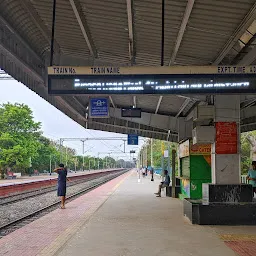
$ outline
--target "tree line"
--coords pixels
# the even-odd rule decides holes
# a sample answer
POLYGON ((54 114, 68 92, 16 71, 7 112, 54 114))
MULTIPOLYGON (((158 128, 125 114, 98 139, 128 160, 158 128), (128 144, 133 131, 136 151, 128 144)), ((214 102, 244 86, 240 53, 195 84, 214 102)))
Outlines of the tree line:
POLYGON ((58 142, 45 137, 42 132, 41 127, 41 123, 34 120, 33 113, 31 109, 27 105, 18 103, 12 104, 9 103, 0 105, 0 163, 1 177, 2 179, 8 170, 14 172, 21 172, 22 174, 31 173, 36 169, 40 172, 49 170, 54 168, 59 164, 60 160, 65 164, 67 163, 68 168, 73 170, 94 169, 111 167, 130 167, 131 163, 123 160, 115 161, 113 157, 95 158, 88 155, 85 156, 77 155, 76 150, 69 147, 60 146, 58 142))
MULTIPOLYGON (((151 166, 151 148, 152 148, 152 157, 153 167, 156 168, 161 168, 162 164, 162 150, 167 151, 169 147, 170 167, 172 167, 172 152, 173 148, 177 153, 178 147, 178 143, 163 141, 155 139, 147 139, 142 147, 142 148, 139 154, 138 158, 142 156, 143 166, 151 166), (152 147, 151 147, 151 143, 152 143, 152 147)), ((168 159, 166 156, 163 160, 163 164, 165 169, 167 169, 168 163, 168 159)), ((175 161, 175 165, 176 173, 178 170, 178 160, 176 156, 175 161)))

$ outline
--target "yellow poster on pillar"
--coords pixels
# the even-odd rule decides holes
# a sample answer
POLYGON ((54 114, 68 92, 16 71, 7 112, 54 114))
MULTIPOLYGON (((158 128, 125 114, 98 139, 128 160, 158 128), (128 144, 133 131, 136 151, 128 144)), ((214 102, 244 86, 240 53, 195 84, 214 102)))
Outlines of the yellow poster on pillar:
POLYGON ((181 158, 189 156, 189 140, 188 140, 184 142, 180 144, 179 145, 179 157, 181 158))
POLYGON ((161 144, 161 148, 162 156, 164 156, 165 145, 163 141, 161 144))

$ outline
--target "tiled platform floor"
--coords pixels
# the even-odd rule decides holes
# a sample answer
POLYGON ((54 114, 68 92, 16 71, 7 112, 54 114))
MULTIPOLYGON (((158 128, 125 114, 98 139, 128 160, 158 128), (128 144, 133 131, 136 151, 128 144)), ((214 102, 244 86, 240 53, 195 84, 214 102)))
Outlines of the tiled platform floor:
POLYGON ((209 227, 192 225, 182 216, 182 202, 177 199, 163 197, 158 199, 153 195, 160 180, 156 178, 155 182, 151 182, 149 177, 142 179, 138 184, 137 173, 130 175, 105 203, 76 234, 75 236, 70 239, 57 255, 61 256, 74 255, 78 256, 83 255, 90 256, 105 255, 110 256, 131 255, 154 256, 158 255, 165 256, 185 256, 189 255, 202 256, 231 256, 238 255, 221 240, 219 235, 226 233, 225 227, 221 230, 217 227, 209 227))

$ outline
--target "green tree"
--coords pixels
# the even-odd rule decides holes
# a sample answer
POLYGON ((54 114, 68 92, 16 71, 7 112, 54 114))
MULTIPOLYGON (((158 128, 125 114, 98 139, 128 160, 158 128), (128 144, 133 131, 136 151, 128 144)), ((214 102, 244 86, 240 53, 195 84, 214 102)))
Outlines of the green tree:
POLYGON ((61 151, 62 161, 68 168, 70 167, 74 168, 75 158, 76 154, 76 150, 66 146, 62 146, 61 150, 59 151, 61 151))
POLYGON ((108 165, 105 167, 109 168, 113 168, 114 167, 116 162, 114 158, 107 156, 104 158, 104 162, 108 165))
MULTIPOLYGON (((164 141, 153 139, 153 144, 152 148, 153 154, 153 164, 154 168, 161 167, 162 163, 162 142, 164 145, 164 149, 167 150, 169 146, 170 148, 170 166, 172 166, 171 162, 172 160, 172 149, 178 150, 178 145, 177 143, 164 141)), ((147 153, 147 166, 150 166, 151 164, 151 140, 149 139, 147 139, 144 144, 141 151, 140 150, 140 154, 142 154, 145 160, 145 153, 147 153)), ((168 158, 164 158, 164 167, 167 168, 168 162, 168 158)), ((176 171, 178 171, 178 160, 176 156, 175 161, 176 162, 175 167, 176 171)), ((143 161, 144 163, 142 164, 145 164, 145 161, 143 161)))
MULTIPOLYGON (((31 167, 40 171, 50 169, 50 162, 53 170, 61 160, 69 169, 82 169, 83 161, 83 157, 77 155, 75 150, 69 147, 64 146, 41 135, 41 123, 34 121, 31 109, 27 106, 23 104, 11 104, 9 103, 0 105, 0 164, 1 176, 3 177, 6 170, 10 168, 14 171, 25 173, 27 169, 31 167)), ((90 156, 84 156, 84 168, 88 170, 89 168, 89 161, 91 169, 98 169, 98 159, 90 156)), ((104 168, 107 161, 109 167, 115 166, 115 160, 109 156, 104 159, 99 159, 100 168, 104 168)))
POLYGON ((30 168, 30 158, 35 157, 38 153, 37 151, 40 144, 39 139, 41 133, 40 129, 41 127, 40 123, 34 121, 31 109, 27 106, 23 104, 11 104, 9 103, 0 105, 0 151, 1 161, 0 159, 1 176, 3 177, 5 171, 7 167, 11 167, 13 170, 18 171, 25 172, 26 168, 30 168))
POLYGON ((255 157, 256 151, 255 153, 256 145, 256 131, 249 131, 251 132, 246 132, 241 134, 241 172, 243 175, 247 174, 248 170, 251 166, 251 162, 255 157))
POLYGON ((48 170, 50 169, 50 162, 53 168, 56 165, 54 164, 56 161, 59 162, 60 152, 59 154, 58 148, 57 148, 55 143, 49 139, 43 136, 40 136, 38 140, 40 144, 38 147, 37 155, 35 155, 32 159, 32 164, 33 168, 39 170, 39 171, 48 170))

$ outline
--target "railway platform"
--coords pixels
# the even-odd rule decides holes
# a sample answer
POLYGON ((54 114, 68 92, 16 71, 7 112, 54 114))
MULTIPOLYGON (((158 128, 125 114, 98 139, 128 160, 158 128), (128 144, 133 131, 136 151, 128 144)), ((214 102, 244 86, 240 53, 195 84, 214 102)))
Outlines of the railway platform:
POLYGON ((186 255, 207 256, 220 255, 231 256, 238 255, 243 256, 247 255, 251 256, 255 255, 256 241, 256 231, 254 226, 239 227, 225 226, 204 226, 192 225, 183 216, 182 202, 178 199, 173 199, 169 197, 155 198, 154 193, 160 180, 156 177, 155 182, 151 182, 149 177, 143 178, 138 182, 137 172, 133 170, 120 176, 71 202, 67 204, 65 210, 58 209, 0 239, 0 255, 8 256, 17 255, 21 256, 52 255, 64 256, 69 255, 85 255, 89 256, 104 255, 108 256, 127 255, 144 255, 151 256, 162 255, 181 256, 186 255))

